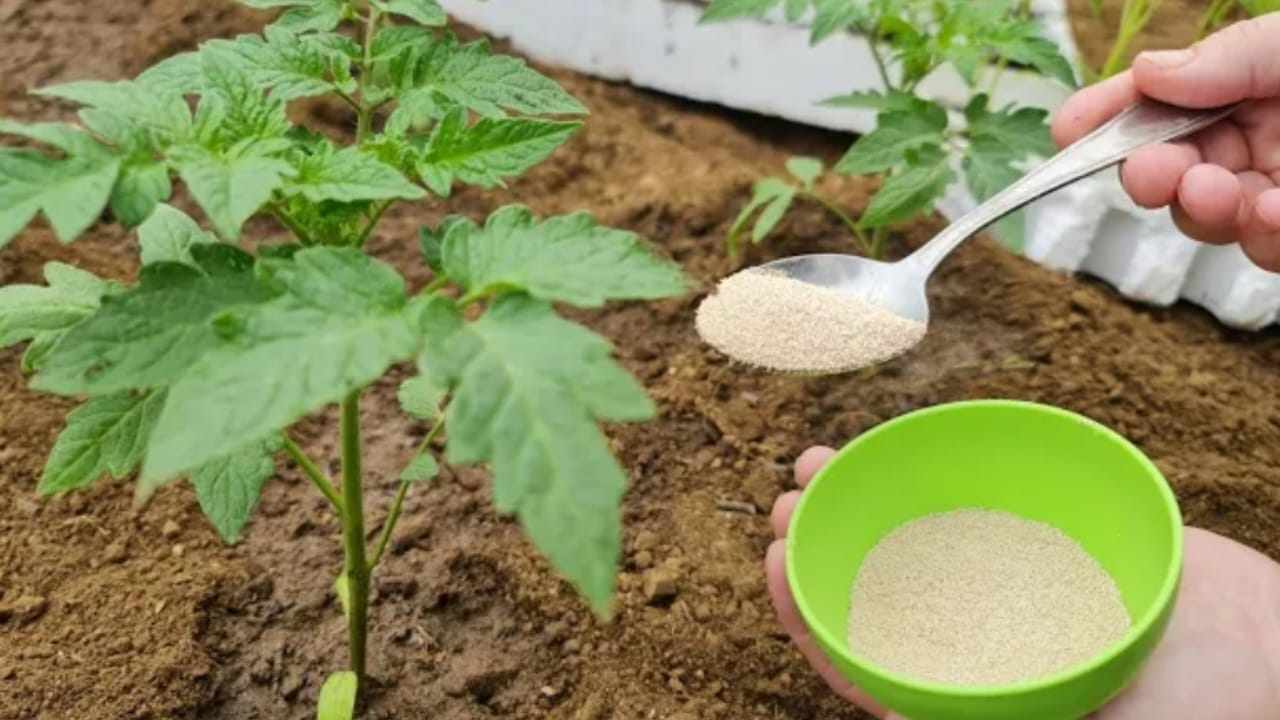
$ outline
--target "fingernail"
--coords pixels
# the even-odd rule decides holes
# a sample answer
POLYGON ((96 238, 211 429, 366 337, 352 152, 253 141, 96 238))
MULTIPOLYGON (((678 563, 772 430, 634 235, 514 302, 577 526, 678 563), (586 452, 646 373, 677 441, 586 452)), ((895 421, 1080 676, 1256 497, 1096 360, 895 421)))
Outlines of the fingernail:
POLYGON ((1276 229, 1280 229, 1280 189, 1273 189, 1265 192, 1260 195, 1256 202, 1256 211, 1258 216, 1267 224, 1276 229))
POLYGON ((1149 51, 1139 54, 1138 59, 1154 64, 1163 69, 1170 70, 1178 68, 1190 62, 1195 56, 1194 50, 1189 49, 1180 50, 1149 51))

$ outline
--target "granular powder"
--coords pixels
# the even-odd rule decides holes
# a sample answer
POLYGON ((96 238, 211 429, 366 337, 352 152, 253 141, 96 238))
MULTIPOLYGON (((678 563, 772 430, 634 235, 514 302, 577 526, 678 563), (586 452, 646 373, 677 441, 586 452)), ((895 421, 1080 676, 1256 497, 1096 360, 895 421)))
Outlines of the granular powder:
POLYGON ((1092 556, 1056 528, 1002 512, 968 509, 923 517, 893 530, 866 555, 853 586, 848 638, 851 650, 887 669, 924 680, 956 685, 999 685, 1042 678, 1094 657, 1127 634, 1131 621, 1113 580, 1092 556))
POLYGON ((805 373, 836 373, 862 368, 889 360, 916 345, 925 335, 927 325, 900 316, 850 295, 759 269, 749 269, 726 278, 697 310, 696 328, 705 341, 734 359, 774 371, 805 373))

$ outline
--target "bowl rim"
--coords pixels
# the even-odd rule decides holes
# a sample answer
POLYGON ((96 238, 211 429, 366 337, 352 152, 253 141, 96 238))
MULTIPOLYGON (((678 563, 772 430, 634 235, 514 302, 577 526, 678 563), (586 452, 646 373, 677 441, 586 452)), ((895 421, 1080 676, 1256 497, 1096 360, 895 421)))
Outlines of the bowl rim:
MULTIPOLYGON (((787 582, 803 621, 811 634, 815 635, 827 651, 834 650, 842 659, 860 670, 904 689, 957 698, 995 698, 1027 694, 1060 686, 1087 675, 1104 666, 1134 645, 1154 627, 1173 601, 1179 585, 1183 563, 1183 518, 1175 496, 1165 477, 1148 457, 1129 440, 1110 428, 1086 416, 1061 408, 1040 403, 1005 399, 987 399, 946 403, 916 410, 889 420, 859 435, 844 445, 812 479, 810 489, 823 480, 839 458, 856 451, 857 447, 880 434, 892 432, 902 424, 922 417, 978 407, 993 408, 1009 408, 1053 415, 1089 427, 1124 449, 1146 472, 1156 486, 1172 528, 1172 551, 1162 584, 1156 598, 1139 620, 1133 623, 1125 636, 1094 657, 1056 673, 1033 680, 1001 685, 961 686, 922 680, 884 668, 849 649, 847 641, 834 640, 824 625, 815 621, 815 615, 796 575, 795 543, 787 542, 785 550, 787 582)), ((806 491, 795 508, 792 523, 802 517, 811 493, 806 491)))

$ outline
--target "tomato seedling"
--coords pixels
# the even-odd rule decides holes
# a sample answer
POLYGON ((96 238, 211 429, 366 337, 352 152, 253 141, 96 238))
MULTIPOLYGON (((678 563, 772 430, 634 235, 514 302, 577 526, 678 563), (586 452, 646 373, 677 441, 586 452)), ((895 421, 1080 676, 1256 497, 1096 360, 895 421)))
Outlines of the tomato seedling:
MULTIPOLYGON (((787 166, 794 179, 767 178, 756 183, 752 197, 728 234, 729 251, 736 255, 740 237, 755 218, 750 239, 759 244, 774 230, 798 197, 815 201, 838 216, 851 232, 861 253, 876 258, 884 257, 890 226, 917 218, 929 211, 955 180, 958 165, 969 191, 982 202, 1020 178, 1028 159, 1054 153, 1044 110, 1026 107, 991 107, 990 95, 1008 64, 1017 64, 1073 87, 1076 81, 1072 67, 1053 43, 1042 37, 1025 0, 712 0, 702 18, 707 23, 746 17, 764 17, 779 10, 789 22, 811 19, 811 44, 851 31, 865 38, 882 89, 855 92, 821 101, 829 107, 871 109, 877 111, 877 127, 857 140, 832 169, 837 174, 878 177, 880 187, 856 221, 815 188, 826 167, 814 158, 794 158, 787 166), (944 66, 954 69, 971 89, 961 124, 954 123, 947 106, 919 94, 920 83, 944 66)), ((1025 225, 1020 212, 998 223, 997 232, 1008 245, 1021 248, 1025 225)))
POLYGON ((496 509, 516 515, 532 540, 603 615, 608 613, 620 549, 620 503, 626 479, 597 422, 648 420, 656 410, 640 384, 615 362, 609 342, 556 313, 553 302, 589 308, 614 300, 654 299, 684 293, 686 277, 633 234, 600 226, 585 213, 540 219, 521 206, 503 207, 481 224, 455 216, 415 238, 435 280, 414 293, 396 269, 366 253, 366 243, 395 204, 447 197, 458 183, 494 189, 543 160, 576 131, 587 110, 574 97, 518 59, 495 54, 485 42, 462 42, 447 31, 447 17, 435 0, 241 0, 249 6, 284 10, 262 34, 210 41, 123 82, 74 82, 37 91, 79 106, 78 123, 0 123, 0 132, 26 142, 0 149, 0 248, 42 213, 60 241, 71 242, 94 225, 105 211, 137 233, 143 267, 137 284, 122 285, 59 262, 45 266, 46 284, 0 288, 0 347, 29 341, 21 366, 38 390, 84 399, 58 436, 38 486, 41 495, 57 495, 137 473, 140 499, 178 478, 191 481, 202 510, 227 542, 239 539, 282 453, 295 463, 340 517, 346 563, 335 586, 349 625, 350 667, 324 686, 324 717, 349 717, 365 670, 370 576, 383 559, 408 492, 437 473, 435 442, 442 438, 448 463, 490 465, 496 509), (398 392, 404 410, 432 426, 399 480, 398 494, 374 541, 367 546, 360 422, 361 391, 405 361, 419 370, 398 392), (341 478, 333 479, 293 439, 290 426, 333 403, 340 405, 341 478), (351 143, 294 124, 287 111, 293 101, 326 96, 350 107, 354 133, 351 143), (243 226, 256 217, 288 234, 247 250, 240 245, 243 226), (176 175, 207 221, 206 227, 169 203, 176 175))

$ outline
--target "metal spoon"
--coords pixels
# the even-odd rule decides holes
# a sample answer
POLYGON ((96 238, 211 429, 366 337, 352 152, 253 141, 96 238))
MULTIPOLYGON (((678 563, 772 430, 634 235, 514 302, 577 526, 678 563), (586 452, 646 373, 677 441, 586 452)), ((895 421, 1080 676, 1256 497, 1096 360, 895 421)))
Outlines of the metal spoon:
POLYGON ((1141 147, 1186 136, 1204 128, 1229 115, 1237 106, 1201 110, 1185 109, 1145 99, 1127 109, 1090 134, 1070 146, 958 220, 905 259, 890 263, 845 254, 816 254, 796 256, 768 263, 760 268, 782 273, 798 280, 858 296, 902 316, 927 324, 930 318, 925 286, 936 268, 964 240, 1008 214, 1053 191, 1119 162, 1141 147))

